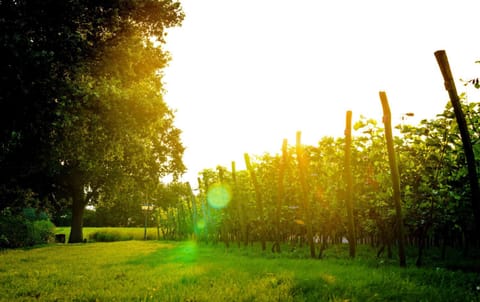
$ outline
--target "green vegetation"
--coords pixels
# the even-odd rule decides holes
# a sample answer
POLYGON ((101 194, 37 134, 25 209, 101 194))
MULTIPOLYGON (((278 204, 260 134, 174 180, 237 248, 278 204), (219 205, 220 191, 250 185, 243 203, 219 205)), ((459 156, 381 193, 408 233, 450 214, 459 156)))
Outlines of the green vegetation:
MULTIPOLYGON (((448 259, 447 246, 462 249, 467 256, 471 248, 480 246, 479 238, 476 229, 475 206, 472 202, 465 157, 452 106, 447 104, 445 110, 434 119, 421 121, 419 125, 396 125, 396 136, 391 139, 399 174, 393 189, 385 138, 385 131, 378 121, 364 117, 354 123, 349 156, 351 175, 349 187, 343 179, 345 174, 345 138, 322 137, 316 146, 291 145, 281 154, 265 154, 261 156, 249 157, 248 170, 231 172, 225 167, 203 170, 199 179, 199 191, 193 200, 185 195, 177 201, 175 208, 191 209, 194 201, 196 208, 203 209, 196 214, 196 220, 205 222, 202 228, 197 230, 198 238, 206 242, 222 240, 227 246, 233 242, 259 242, 276 237, 282 242, 312 243, 312 239, 320 242, 324 248, 350 237, 355 238, 356 243, 368 243, 377 247, 377 254, 385 252, 390 255, 393 249, 417 248, 414 262, 418 267, 424 263, 423 255, 428 248, 441 248, 441 259, 448 259), (220 184, 231 187, 234 193, 229 205, 221 209, 213 207, 207 197, 211 187, 220 184), (347 215, 347 202, 352 197, 353 222, 347 215), (348 236, 348 228, 355 231, 354 236, 348 236)), ((468 127, 477 155, 477 166, 480 166, 479 147, 480 103, 469 102, 462 94, 463 111, 467 113, 469 123, 468 127)), ((177 218, 169 221, 173 227, 177 221, 186 221, 182 225, 192 230, 193 212, 177 211, 177 218)), ((318 255, 311 253, 312 257, 322 256, 322 249, 318 255)), ((400 262, 403 266, 406 261, 402 255, 400 262)))
POLYGON ((53 240, 55 229, 55 227, 44 212, 38 212, 32 208, 24 208, 21 214, 13 214, 7 209, 0 211, 0 249, 7 248, 12 248, 25 247, 47 243, 53 240))
MULTIPOLYGON (((181 25, 184 15, 177 0, 60 1, 0 1, 0 43, 3 47, 2 86, 0 93, 0 259, 0 300, 74 300, 259 301, 479 301, 479 255, 480 208, 477 170, 480 165, 480 105, 462 94, 453 108, 450 104, 434 119, 421 121, 418 126, 398 125, 397 137, 392 136, 389 118, 384 117, 385 129, 375 120, 363 117, 353 124, 350 119, 346 137, 319 137, 318 145, 302 145, 300 131, 294 146, 284 140, 281 154, 245 155, 246 170, 222 167, 201 171, 197 188, 177 180, 185 170, 182 158, 184 150, 172 111, 164 101, 162 73, 170 58, 163 48, 167 28, 181 25), (86 245, 53 245, 27 250, 2 250, 6 248, 27 248, 51 242, 55 224, 72 226, 55 230, 66 235, 69 243, 94 242, 86 245), (147 239, 165 239, 173 242, 144 241, 144 225, 149 227, 147 239), (83 226, 128 226, 133 228, 92 228, 83 230, 83 226), (396 246, 403 269, 395 268, 396 246), (172 176, 171 184, 160 183, 165 176, 172 176), (459 110, 465 113, 465 120, 457 119, 459 110), (343 243, 349 238, 350 252, 343 243)), ((469 82, 478 88, 477 79, 469 82)))
MULTIPOLYGON (((84 227, 84 235, 88 242, 109 242, 116 241, 139 240, 144 240, 144 228, 140 228, 114 227, 84 227)), ((157 228, 147 228, 147 240, 157 239, 157 228)), ((55 234, 65 234, 68 242, 68 238, 70 234, 70 227, 61 227, 56 229, 55 234)))
POLYGON ((168 175, 178 175, 184 171, 182 156, 184 148, 180 140, 180 130, 174 126, 174 113, 163 100, 162 70, 170 59, 163 47, 166 28, 181 25, 184 16, 179 2, 173 1, 128 0, 124 1, 0 1, 0 43, 3 47, 1 70, 2 87, 9 87, 0 91, 0 194, 0 211, 7 207, 16 213, 29 206, 47 210, 57 219, 70 215, 72 230, 69 242, 83 242, 82 224, 85 206, 101 203, 137 203, 156 190, 158 179, 168 175))
POLYGON ((226 249, 222 246, 211 246, 188 242, 128 241, 124 242, 66 245, 54 245, 28 250, 11 250, 0 254, 0 301, 24 300, 51 301, 214 301, 480 301, 480 278, 474 274, 450 271, 443 268, 399 268, 391 262, 372 258, 372 253, 367 246, 358 246, 357 259, 348 259, 348 245, 334 246, 325 251, 325 260, 299 259, 309 255, 309 249, 273 254, 261 251, 260 246, 226 249))

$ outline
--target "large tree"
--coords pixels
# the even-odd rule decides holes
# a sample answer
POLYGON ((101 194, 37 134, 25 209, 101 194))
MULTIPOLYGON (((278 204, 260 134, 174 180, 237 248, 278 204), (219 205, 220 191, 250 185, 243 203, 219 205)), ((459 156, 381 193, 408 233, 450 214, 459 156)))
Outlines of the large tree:
POLYGON ((173 126, 174 115, 162 99, 163 89, 160 70, 166 66, 169 56, 159 46, 164 42, 165 28, 179 25, 183 17, 179 3, 172 1, 70 1, 0 1, 0 24, 5 30, 2 34, 0 44, 6 53, 1 69, 9 88, 1 92, 2 115, 0 165, 4 173, 1 180, 4 188, 17 187, 30 190, 41 196, 61 195, 70 201, 72 212, 72 226, 70 242, 83 241, 82 228, 83 211, 87 203, 114 196, 110 193, 128 182, 139 188, 167 174, 183 173, 184 168, 181 158, 184 149, 180 141, 180 131, 173 126))

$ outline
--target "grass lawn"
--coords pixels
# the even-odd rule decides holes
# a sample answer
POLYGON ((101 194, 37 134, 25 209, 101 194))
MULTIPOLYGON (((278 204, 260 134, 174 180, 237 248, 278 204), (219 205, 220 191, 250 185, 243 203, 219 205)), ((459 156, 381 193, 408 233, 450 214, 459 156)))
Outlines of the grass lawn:
POLYGON ((209 246, 192 242, 124 241, 111 243, 57 244, 26 250, 8 250, 0 253, 0 301, 219 301, 480 301, 479 276, 473 273, 454 272, 443 269, 419 269, 412 267, 401 269, 397 265, 359 257, 353 261, 344 256, 349 252, 343 247, 331 247, 323 260, 300 259, 291 255, 274 255, 269 252, 262 253, 257 246, 253 248, 239 248, 235 246, 226 250, 223 245, 209 246))

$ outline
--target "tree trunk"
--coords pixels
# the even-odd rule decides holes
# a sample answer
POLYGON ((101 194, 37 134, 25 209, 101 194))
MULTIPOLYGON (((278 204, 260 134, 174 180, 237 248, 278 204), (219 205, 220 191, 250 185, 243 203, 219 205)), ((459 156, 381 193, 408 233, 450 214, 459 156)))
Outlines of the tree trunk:
POLYGON ((424 227, 422 226, 420 229, 419 233, 418 244, 418 256, 416 261, 416 265, 417 267, 421 267, 423 264, 423 256, 425 247, 426 235, 426 231, 424 227))
POLYGON ((67 187, 69 188, 72 204, 71 208, 72 212, 71 228, 68 243, 79 243, 83 242, 83 219, 85 207, 88 199, 84 190, 83 176, 81 172, 74 166, 72 166, 69 174, 66 178, 67 182, 67 187))
POLYGON ((401 204, 400 183, 400 179, 398 167, 394 148, 392 132, 391 121, 391 113, 386 94, 386 93, 382 91, 379 93, 381 101, 384 115, 383 120, 385 128, 385 134, 388 154, 391 173, 392 184, 393 190, 393 198, 396 214, 397 225, 398 231, 398 242, 400 266, 402 267, 406 267, 406 263, 403 222, 401 204))
POLYGON ((83 217, 86 204, 85 203, 85 197, 83 191, 83 187, 79 188, 74 188, 72 199, 72 214, 71 229, 69 238, 68 243, 79 243, 83 242, 83 217))
POLYGON ((471 194, 471 200, 477 233, 480 233, 480 190, 478 182, 478 178, 476 168, 475 158, 471 141, 466 122, 453 78, 447 56, 444 50, 435 51, 436 58, 444 79, 445 87, 448 92, 454 111, 461 136, 467 164, 471 194))
POLYGON ((346 116, 345 143, 345 156, 344 173, 346 188, 346 202, 348 225, 348 230, 349 252, 350 257, 353 258, 355 257, 356 249, 356 240, 354 220, 353 211, 353 180, 351 166, 351 148, 352 138, 351 134, 352 122, 352 111, 347 111, 346 116))

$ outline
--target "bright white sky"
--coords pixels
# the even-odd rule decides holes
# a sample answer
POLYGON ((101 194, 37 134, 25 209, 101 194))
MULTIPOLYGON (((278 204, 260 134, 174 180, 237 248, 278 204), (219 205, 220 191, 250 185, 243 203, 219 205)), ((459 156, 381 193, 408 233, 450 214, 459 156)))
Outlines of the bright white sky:
MULTIPOLYGON (((274 154, 280 151, 283 138, 294 144, 296 131, 302 131, 302 143, 316 145, 321 136, 342 136, 345 128, 345 112, 352 109, 354 122, 360 114, 381 120, 381 104, 377 93, 381 90, 387 91, 393 119, 399 121, 403 113, 414 112, 416 116, 408 121, 415 124, 422 118, 431 118, 442 111, 448 99, 434 54, 435 50, 446 49, 454 77, 468 79, 480 76, 480 64, 473 63, 480 59, 480 41, 478 37, 480 4, 479 0, 437 0, 433 1, 407 0, 400 1, 374 0, 181 0, 186 17, 182 27, 170 30, 166 46, 173 58, 165 73, 166 101, 176 112, 176 126, 183 131, 182 139, 186 149, 184 161, 189 171, 184 177, 195 186, 198 171, 220 165, 230 168, 231 161, 236 161, 239 169, 244 168, 243 154, 262 155, 265 151, 274 154)), ((468 90, 471 100, 480 101, 479 94, 457 82, 459 92, 468 90)))

